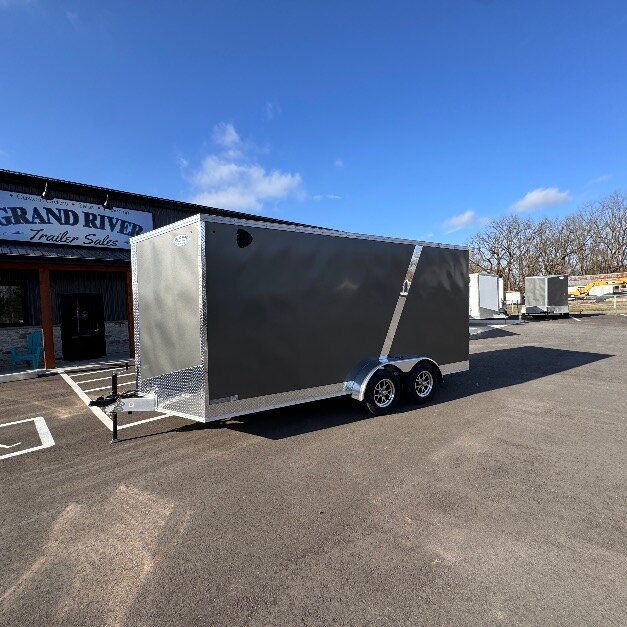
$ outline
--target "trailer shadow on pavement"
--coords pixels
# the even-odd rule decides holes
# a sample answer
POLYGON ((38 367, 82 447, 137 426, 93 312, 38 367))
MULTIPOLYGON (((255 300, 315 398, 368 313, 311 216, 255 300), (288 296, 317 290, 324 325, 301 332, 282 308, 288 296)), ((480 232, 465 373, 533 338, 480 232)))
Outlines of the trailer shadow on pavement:
MULTIPOLYGON (((584 366, 614 356, 610 354, 577 351, 535 346, 524 346, 511 348, 484 351, 470 355, 470 371, 447 376, 435 400, 427 405, 418 407, 404 403, 394 412, 421 411, 428 412, 430 407, 498 389, 514 386, 584 366)), ((359 403, 348 397, 337 398, 243 416, 218 423, 187 425, 176 430, 180 431, 226 428, 270 439, 278 440, 373 418, 359 403)))
POLYGON ((470 334, 469 340, 472 341, 488 339, 497 338, 509 337, 518 335, 518 334, 508 330, 501 328, 492 328, 482 329, 479 327, 475 327, 470 334))

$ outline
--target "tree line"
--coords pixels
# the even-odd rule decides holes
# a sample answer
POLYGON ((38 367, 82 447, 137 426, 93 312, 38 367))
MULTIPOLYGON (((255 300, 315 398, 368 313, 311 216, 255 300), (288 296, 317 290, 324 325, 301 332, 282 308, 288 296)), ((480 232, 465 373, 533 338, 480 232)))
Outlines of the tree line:
POLYGON ((503 277, 506 290, 524 290, 525 276, 560 274, 582 275, 611 273, 627 271, 627 196, 616 191, 609 196, 584 206, 576 212, 561 218, 545 218, 538 220, 514 214, 493 220, 470 239, 470 272, 486 272, 503 277))

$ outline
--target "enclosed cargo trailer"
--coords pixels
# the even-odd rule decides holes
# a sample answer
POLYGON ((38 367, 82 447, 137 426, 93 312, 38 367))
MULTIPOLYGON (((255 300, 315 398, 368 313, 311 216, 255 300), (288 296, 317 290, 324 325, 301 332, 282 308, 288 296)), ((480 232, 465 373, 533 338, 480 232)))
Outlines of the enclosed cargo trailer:
POLYGON ((505 302, 506 306, 517 305, 521 305, 522 301, 521 291, 505 291, 505 302))
MULTIPOLYGON (((468 249, 461 247, 362 235, 317 228, 200 215, 131 238, 137 384, 139 393, 158 409, 203 422, 319 399, 348 395, 363 402, 375 415, 393 410, 402 389, 414 403, 428 402, 445 375, 468 369, 468 249)), ((135 399, 133 409, 152 407, 135 399)), ((129 409, 128 401, 117 408, 129 409)))
POLYGON ((569 312, 568 303, 568 275, 551 275, 547 276, 525 277, 525 302, 520 314, 529 316, 538 315, 555 315, 568 316, 569 312))
POLYGON ((504 286, 503 279, 494 275, 482 273, 474 273, 469 275, 469 317, 473 319, 482 319, 505 318, 503 291, 504 286))

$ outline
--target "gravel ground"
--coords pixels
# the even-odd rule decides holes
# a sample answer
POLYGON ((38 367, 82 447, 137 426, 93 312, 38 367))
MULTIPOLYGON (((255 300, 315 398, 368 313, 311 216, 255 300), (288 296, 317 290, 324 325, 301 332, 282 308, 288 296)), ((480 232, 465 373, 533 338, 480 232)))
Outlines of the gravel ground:
MULTIPOLYGON (((471 339, 471 371, 449 377, 434 404, 420 408, 404 407, 390 417, 370 418, 350 399, 331 400, 250 416, 221 425, 195 425, 174 417, 124 430, 125 441, 110 446, 110 434, 59 376, 0 385, 0 425, 42 415, 54 439, 55 446, 0 460, 0 522, 2 530, 2 567, 0 571, 0 624, 185 625, 553 624, 627 624, 626 429, 627 317, 607 316, 530 323, 487 331, 471 339)), ((0 428, 0 445, 0 456, 40 442, 32 422, 0 428)))

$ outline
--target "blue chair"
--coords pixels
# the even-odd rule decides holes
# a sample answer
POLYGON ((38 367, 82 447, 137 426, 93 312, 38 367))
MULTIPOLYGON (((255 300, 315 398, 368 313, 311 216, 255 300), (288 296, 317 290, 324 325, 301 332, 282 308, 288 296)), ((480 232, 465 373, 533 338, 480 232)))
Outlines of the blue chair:
POLYGON ((42 330, 36 330, 29 333, 27 337, 27 352, 23 353, 18 353, 19 347, 15 347, 11 348, 11 364, 12 368, 15 368, 18 362, 31 362, 32 369, 37 369, 43 352, 42 339, 42 330))

